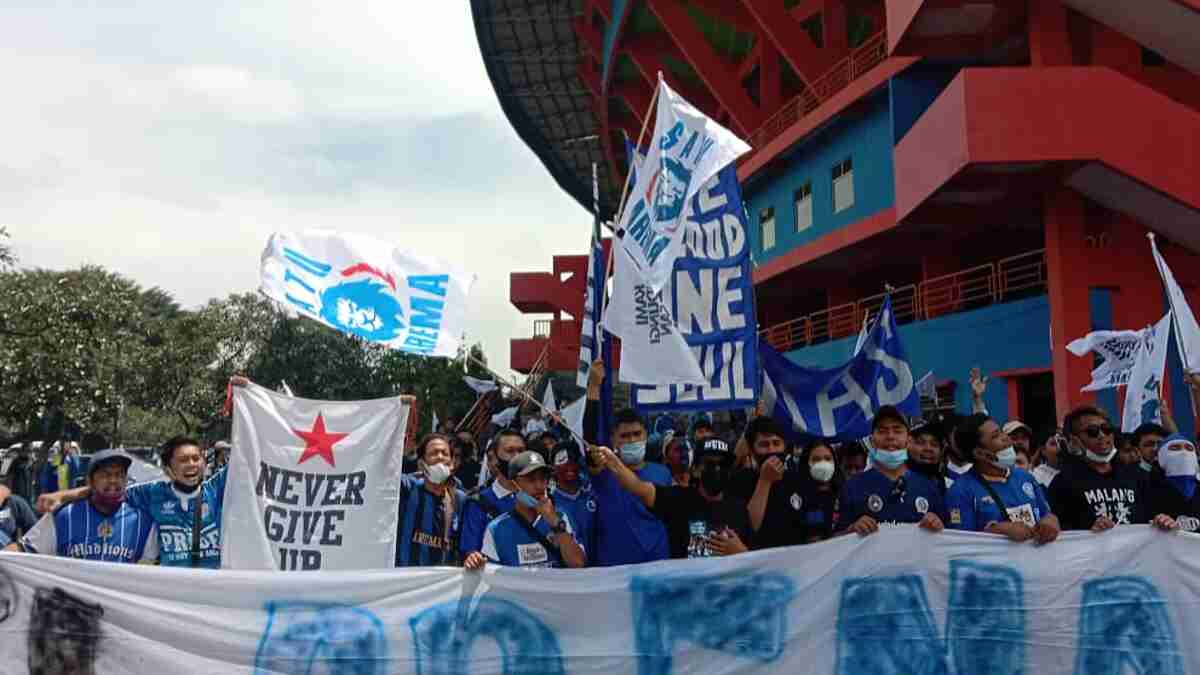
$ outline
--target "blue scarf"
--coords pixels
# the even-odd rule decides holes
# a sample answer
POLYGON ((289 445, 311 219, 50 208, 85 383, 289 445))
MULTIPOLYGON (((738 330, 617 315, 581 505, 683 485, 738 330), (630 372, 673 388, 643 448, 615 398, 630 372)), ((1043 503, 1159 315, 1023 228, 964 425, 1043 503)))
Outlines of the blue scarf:
POLYGON ((1173 476, 1167 477, 1171 484, 1188 499, 1192 498, 1196 491, 1197 483, 1196 476, 1173 476))

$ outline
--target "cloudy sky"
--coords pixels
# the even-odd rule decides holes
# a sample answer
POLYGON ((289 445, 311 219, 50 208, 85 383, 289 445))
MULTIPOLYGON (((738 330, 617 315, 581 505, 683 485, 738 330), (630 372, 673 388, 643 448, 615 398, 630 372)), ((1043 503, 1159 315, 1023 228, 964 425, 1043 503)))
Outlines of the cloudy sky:
POLYGON ((268 235, 276 229, 323 228, 362 232, 458 262, 477 274, 469 339, 482 339, 491 362, 507 369, 509 337, 530 335, 532 320, 508 304, 508 272, 549 270, 551 254, 585 252, 591 217, 560 190, 503 116, 480 59, 467 1, 374 0, 179 3, 154 1, 87 2, 9 0, 0 7, 0 78, 4 91, 0 112, 0 224, 8 226, 23 267, 65 268, 91 262, 119 271, 147 286, 162 286, 189 308, 216 297, 257 288, 257 260, 268 235))

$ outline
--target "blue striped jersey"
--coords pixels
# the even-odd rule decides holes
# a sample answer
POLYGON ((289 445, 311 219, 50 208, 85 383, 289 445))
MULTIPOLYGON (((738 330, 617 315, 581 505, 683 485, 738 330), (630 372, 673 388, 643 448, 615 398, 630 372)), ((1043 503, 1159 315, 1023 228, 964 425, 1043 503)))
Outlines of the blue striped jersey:
POLYGON ((490 508, 486 509, 472 500, 468 501, 463 511, 462 531, 460 541, 460 552, 464 558, 471 552, 480 551, 485 531, 488 525, 496 516, 510 512, 515 502, 515 493, 501 486, 498 480, 478 493, 478 499, 490 508))
POLYGON ((95 561, 132 563, 153 559, 157 551, 157 543, 153 538, 154 523, 147 514, 124 503, 111 515, 106 515, 95 509, 89 499, 67 505, 44 517, 21 540, 22 547, 30 552, 95 561))
MULTIPOLYGON (((161 566, 190 567, 194 516, 197 502, 195 491, 189 495, 179 492, 168 478, 128 487, 126 499, 128 504, 149 514, 157 526, 161 566)), ((220 567, 221 553, 221 516, 228 467, 226 466, 205 481, 199 489, 202 503, 199 556, 197 567, 215 569, 220 567)))
POLYGON ((448 484, 447 496, 452 494, 453 510, 449 516, 448 525, 444 498, 435 495, 424 488, 424 479, 402 474, 401 481, 395 559, 395 567, 454 565, 459 561, 457 540, 461 530, 461 515, 466 498, 462 490, 448 484))

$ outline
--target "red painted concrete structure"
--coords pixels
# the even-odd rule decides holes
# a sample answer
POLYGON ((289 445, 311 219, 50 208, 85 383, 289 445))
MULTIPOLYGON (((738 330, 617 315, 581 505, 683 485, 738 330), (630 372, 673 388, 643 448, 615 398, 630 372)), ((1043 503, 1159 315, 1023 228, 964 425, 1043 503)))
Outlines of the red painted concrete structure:
MULTIPOLYGON (((800 0, 632 0, 630 11, 615 17, 610 0, 586 0, 574 27, 585 56, 578 69, 580 81, 592 95, 601 144, 614 180, 624 175, 622 134, 636 139, 660 70, 673 87, 715 119, 749 138, 755 150, 739 163, 743 183, 770 176, 787 164, 786 154, 842 116, 855 114, 860 102, 921 61, 973 63, 956 74, 894 147, 895 205, 764 261, 755 271, 761 325, 769 326, 802 313, 796 289, 823 289, 814 311, 872 295, 886 279, 909 278, 919 282, 966 269, 981 261, 1043 248, 1050 309, 1055 400, 1059 415, 1089 397, 1078 391, 1088 380, 1090 362, 1067 355, 1062 345, 1090 330, 1089 290, 1112 290, 1112 324, 1118 327, 1144 326, 1162 316, 1161 287, 1147 260, 1146 231, 1160 233, 1166 258, 1195 304, 1200 300, 1200 158, 1200 0, 1033 0, 800 0), (699 11, 752 38, 753 47, 737 62, 717 50, 690 16, 699 11), (603 69, 605 25, 617 21, 614 59, 627 59, 637 77, 619 79, 616 68, 603 69), (851 12, 880 28, 879 36, 852 47, 845 38, 851 12), (639 9, 655 18, 662 31, 639 33, 630 17, 639 9), (861 273, 836 285, 828 281, 850 264, 861 273), (1013 235, 1004 228, 1017 220, 1035 227, 1013 235), (683 64, 695 77, 682 77, 671 64, 683 64)), ((555 294, 555 282, 539 297, 533 276, 513 275, 514 305, 575 316, 555 294)), ((1020 411, 1014 382, 1033 371, 1015 370, 1008 374, 1010 413, 1020 411)), ((522 366, 514 341, 514 368, 522 366)))

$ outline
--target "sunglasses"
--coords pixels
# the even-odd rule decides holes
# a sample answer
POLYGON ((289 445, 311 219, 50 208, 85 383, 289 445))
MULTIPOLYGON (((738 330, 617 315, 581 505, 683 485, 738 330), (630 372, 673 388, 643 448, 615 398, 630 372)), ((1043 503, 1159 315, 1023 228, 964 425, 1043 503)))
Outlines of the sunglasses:
POLYGON ((1092 425, 1083 429, 1083 432, 1090 438, 1095 439, 1099 438, 1102 434, 1106 436, 1113 436, 1116 431, 1115 427, 1107 424, 1102 425, 1092 425))

